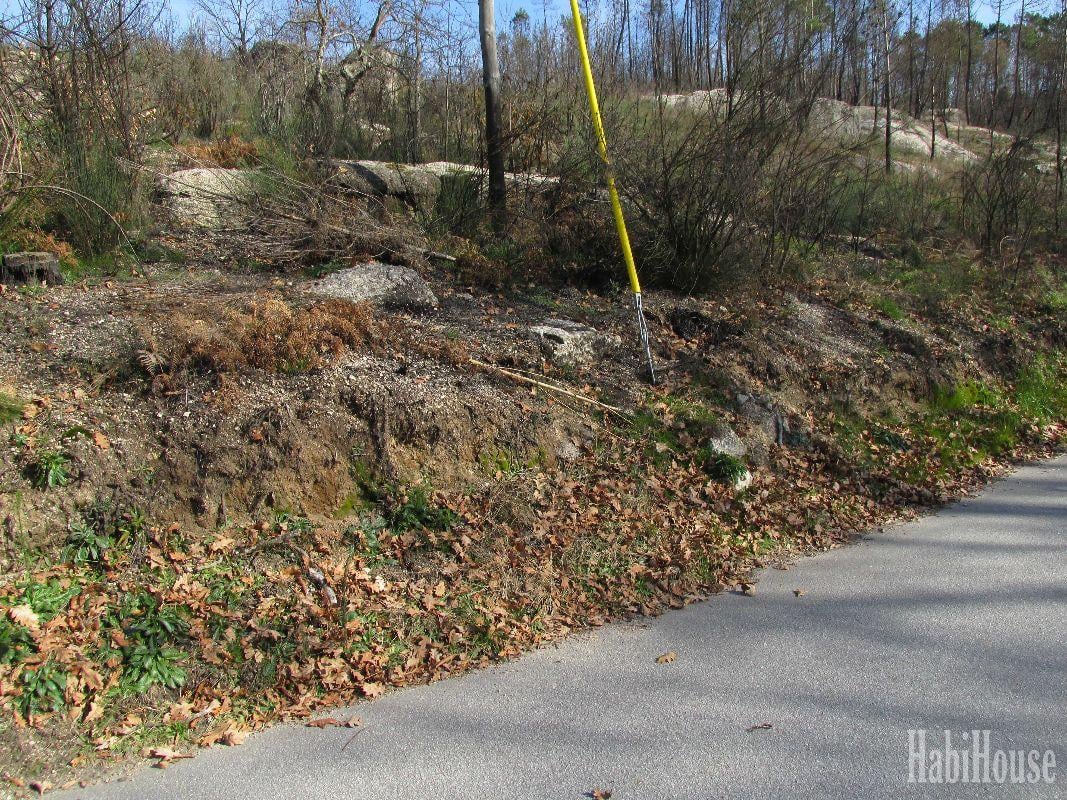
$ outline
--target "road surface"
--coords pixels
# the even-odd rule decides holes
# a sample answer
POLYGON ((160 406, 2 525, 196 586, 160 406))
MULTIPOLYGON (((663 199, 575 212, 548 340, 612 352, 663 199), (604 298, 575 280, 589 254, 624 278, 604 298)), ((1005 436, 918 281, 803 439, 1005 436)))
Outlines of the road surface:
POLYGON ((353 710, 366 722, 364 731, 278 726, 237 747, 217 747, 164 770, 144 768, 130 779, 61 795, 88 798, 314 798, 318 800, 389 798, 580 798, 595 790, 611 790, 613 798, 742 798, 1067 797, 1067 457, 1026 467, 980 496, 849 546, 763 575, 753 597, 728 593, 650 621, 609 626, 504 665, 429 686, 400 691, 353 710), (1000 750, 1055 751, 1054 783, 992 785, 910 783, 909 730, 926 730, 926 759, 950 730, 955 748, 963 731, 990 730, 990 759, 1000 750), (655 663, 668 650, 678 654, 672 663, 655 663))

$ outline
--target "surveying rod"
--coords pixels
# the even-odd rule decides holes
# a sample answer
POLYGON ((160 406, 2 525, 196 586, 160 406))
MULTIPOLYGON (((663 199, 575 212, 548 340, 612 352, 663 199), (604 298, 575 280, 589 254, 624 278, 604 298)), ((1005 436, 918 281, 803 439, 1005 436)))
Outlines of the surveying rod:
POLYGON ((594 130, 597 140, 599 154, 604 166, 606 181, 616 228, 633 295, 639 335, 647 359, 650 382, 655 385, 656 379, 650 346, 649 335, 643 310, 641 289, 630 244, 624 216, 615 181, 613 168, 609 156, 606 136, 601 116, 578 0, 570 0, 574 26, 594 130))

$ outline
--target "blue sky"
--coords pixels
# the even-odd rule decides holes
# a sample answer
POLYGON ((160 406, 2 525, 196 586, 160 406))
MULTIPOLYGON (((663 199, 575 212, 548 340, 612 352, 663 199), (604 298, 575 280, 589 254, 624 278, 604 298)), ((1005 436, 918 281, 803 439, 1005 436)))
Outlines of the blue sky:
MULTIPOLYGON (((525 2, 518 0, 502 0, 497 3, 498 26, 506 24, 520 7, 524 7, 533 17, 541 17, 546 11, 550 19, 569 12, 568 0, 529 0, 525 2)), ((196 5, 190 0, 167 0, 167 4, 177 19, 188 19, 196 5)), ((975 17, 985 22, 993 22, 996 18, 995 5, 991 2, 975 2, 975 17)), ((1005 2, 1002 14, 1005 20, 1011 20, 1017 12, 1018 2, 1005 2)), ((472 19, 476 12, 476 0, 467 0, 461 4, 469 6, 472 19)), ((0 8, 7 4, 11 0, 0 0, 0 8)), ((1040 4, 1028 0, 1028 6, 1035 7, 1040 4)))
MULTIPOLYGON (((546 15, 550 21, 569 11, 568 0, 497 0, 498 27, 504 27, 519 8, 524 7, 534 20, 546 15)), ((187 24, 195 13, 195 0, 164 0, 165 4, 179 25, 187 24)), ((994 0, 977 0, 974 4, 976 18, 987 23, 996 20, 994 0)), ((473 23, 477 13, 477 0, 463 0, 456 3, 473 23)), ((1002 13, 1004 22, 1010 22, 1018 10, 1018 0, 1005 0, 1002 13)), ((1046 11, 1048 5, 1054 0, 1027 0, 1028 7, 1046 11)), ((17 0, 0 0, 0 14, 9 12, 18 6, 17 0)), ((582 2, 583 7, 587 4, 582 2)))

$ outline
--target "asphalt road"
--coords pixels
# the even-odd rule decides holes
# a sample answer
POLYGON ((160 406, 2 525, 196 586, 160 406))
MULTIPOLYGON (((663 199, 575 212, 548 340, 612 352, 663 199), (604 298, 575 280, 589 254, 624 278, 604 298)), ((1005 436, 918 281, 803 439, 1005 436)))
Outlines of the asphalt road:
POLYGON ((763 574, 753 598, 730 593, 647 622, 609 626, 502 666, 424 687, 400 691, 353 710, 366 722, 364 731, 281 726, 250 738, 242 747, 217 747, 165 770, 143 769, 130 779, 63 795, 90 798, 488 798, 579 798, 596 789, 611 790, 613 798, 748 798, 1067 797, 1067 456, 1025 468, 978 497, 842 549, 763 574), (944 733, 989 729, 991 749, 1055 750, 1056 782, 1023 785, 909 784, 909 730, 927 729, 927 747, 942 746, 944 733), (678 655, 672 663, 655 663, 669 649, 678 655))

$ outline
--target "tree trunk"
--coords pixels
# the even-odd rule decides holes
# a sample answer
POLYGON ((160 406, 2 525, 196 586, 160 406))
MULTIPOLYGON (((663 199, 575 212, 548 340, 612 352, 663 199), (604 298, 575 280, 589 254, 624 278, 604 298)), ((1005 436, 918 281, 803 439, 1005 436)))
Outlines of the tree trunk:
POLYGON ((506 196, 504 147, 501 127, 500 100, 501 79, 497 54, 497 44, 493 0, 479 0, 479 31, 482 56, 483 80, 485 100, 488 177, 488 197, 492 215, 494 233, 502 235, 506 226, 506 196))
POLYGON ((892 157, 891 153, 892 131, 891 60, 891 51, 890 47, 891 37, 888 4, 889 0, 883 0, 883 32, 885 80, 884 84, 885 102, 885 142, 884 146, 885 164, 885 171, 888 173, 892 172, 892 157))

